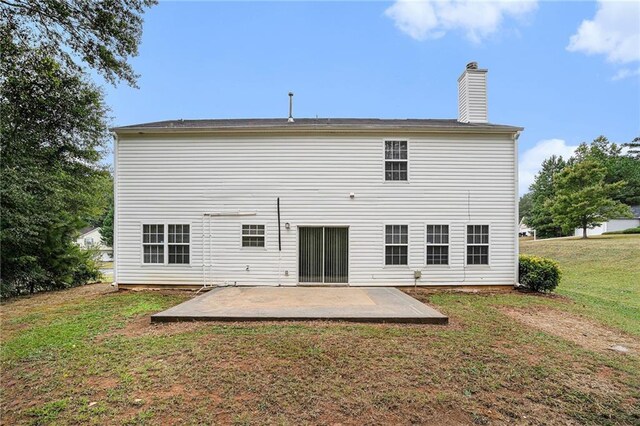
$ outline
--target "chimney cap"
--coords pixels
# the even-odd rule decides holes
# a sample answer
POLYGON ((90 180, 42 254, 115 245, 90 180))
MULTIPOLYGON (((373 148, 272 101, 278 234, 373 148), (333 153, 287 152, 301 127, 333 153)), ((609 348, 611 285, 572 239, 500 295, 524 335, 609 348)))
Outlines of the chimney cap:
POLYGON ((466 65, 466 69, 471 70, 477 70, 478 68, 478 63, 474 61, 475 62, 470 62, 466 65))

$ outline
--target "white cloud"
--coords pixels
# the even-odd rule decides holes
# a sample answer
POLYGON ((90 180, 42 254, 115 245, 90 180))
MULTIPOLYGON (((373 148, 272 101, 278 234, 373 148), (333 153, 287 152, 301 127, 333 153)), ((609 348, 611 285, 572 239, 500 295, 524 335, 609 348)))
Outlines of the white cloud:
POLYGON ((627 68, 623 68, 618 71, 611 79, 615 81, 625 79, 631 77, 633 77, 640 76, 640 68, 634 69, 627 68))
POLYGON ((416 40, 424 40, 442 37, 447 31, 458 30, 464 31, 467 38, 474 43, 479 43, 482 39, 499 30, 506 17, 521 18, 525 17, 537 7, 537 2, 533 0, 528 1, 508 0, 491 1, 473 0, 398 0, 385 11, 386 15, 393 20, 397 28, 416 40))
POLYGON ((628 63, 640 60, 640 2, 634 1, 606 1, 600 0, 597 12, 592 20, 584 20, 580 25, 576 33, 571 36, 567 50, 574 52, 582 52, 588 54, 601 54, 606 55, 608 61, 614 63, 628 63))
POLYGON ((561 139, 550 139, 540 141, 531 148, 527 150, 519 156, 519 191, 520 195, 525 194, 528 190, 536 175, 540 169, 542 162, 553 155, 562 156, 565 160, 572 156, 575 150, 578 146, 567 145, 565 141, 561 139))

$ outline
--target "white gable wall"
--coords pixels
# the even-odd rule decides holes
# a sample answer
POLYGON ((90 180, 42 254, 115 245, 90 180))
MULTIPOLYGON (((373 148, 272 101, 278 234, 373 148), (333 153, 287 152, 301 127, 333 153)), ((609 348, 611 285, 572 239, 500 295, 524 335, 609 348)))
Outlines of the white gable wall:
POLYGON ((374 136, 291 136, 263 137, 181 135, 169 137, 151 136, 121 136, 116 149, 117 188, 116 217, 116 279, 119 284, 178 284, 201 285, 204 281, 243 285, 297 285, 297 227, 305 225, 349 226, 349 285, 414 285, 413 270, 422 270, 419 285, 514 284, 517 278, 517 213, 515 143, 511 135, 426 135, 408 137, 399 134, 392 137, 374 136), (150 265, 142 263, 142 224, 191 224, 191 265, 150 265), (384 182, 384 139, 409 140, 409 182, 384 182), (384 266, 384 224, 409 224, 409 266, 384 266), (425 224, 448 224, 450 228, 450 266, 425 266, 425 224), (465 235, 467 223, 490 225, 490 266, 465 266, 465 235), (266 224, 266 248, 241 248, 241 224, 266 224), (282 248, 280 269, 279 264, 276 198, 281 199, 282 248), (226 216, 203 218, 203 213, 233 212, 256 213, 252 216, 226 216), (212 238, 208 239, 210 225, 212 238))

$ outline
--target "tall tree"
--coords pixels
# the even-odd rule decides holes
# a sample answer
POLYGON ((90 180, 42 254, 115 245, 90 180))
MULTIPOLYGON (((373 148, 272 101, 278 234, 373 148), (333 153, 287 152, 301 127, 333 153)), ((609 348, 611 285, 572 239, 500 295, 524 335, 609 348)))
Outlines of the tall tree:
POLYGON ((577 228, 583 228, 583 238, 587 238, 587 229, 597 226, 611 218, 629 216, 631 212, 628 206, 612 198, 613 194, 626 184, 622 181, 613 183, 605 183, 606 168, 596 161, 588 159, 567 167, 557 174, 555 182, 555 196, 546 202, 546 206, 551 213, 555 224, 561 227, 564 232, 568 233, 577 228))
POLYGON ((7 295, 49 288, 61 288, 80 283, 91 277, 84 274, 90 265, 85 257, 74 248, 72 236, 77 229, 85 224, 84 218, 98 214, 101 207, 97 195, 108 175, 97 163, 106 144, 108 135, 104 115, 105 109, 100 91, 92 85, 51 58, 46 49, 28 49, 12 44, 7 33, 0 33, 0 41, 3 54, 0 70, 2 77, 0 84, 0 127, 2 162, 0 169, 0 204, 2 211, 0 234, 2 265, 2 294, 7 295))
POLYGON ((110 179, 108 171, 99 164, 110 139, 105 118, 107 109, 101 91, 86 79, 84 72, 91 67, 112 83, 123 80, 134 86, 136 77, 127 60, 136 53, 141 34, 142 10, 156 2, 149 0, 107 0, 98 2, 79 0, 56 1, 0 0, 0 127, 0 206, 2 213, 0 224, 0 255, 2 262, 0 292, 3 296, 82 284, 95 277, 98 271, 89 254, 80 250, 73 242, 76 231, 92 218, 99 217, 107 206, 104 189, 110 179))
POLYGON ((534 181, 530 187, 531 199, 531 206, 530 213, 527 219, 527 224, 536 231, 537 236, 544 238, 563 236, 564 234, 561 227, 554 223, 553 217, 546 204, 548 200, 552 199, 556 194, 556 190, 554 184, 556 175, 566 167, 566 161, 560 156, 553 156, 543 161, 541 169, 536 176, 534 181))
POLYGON ((529 192, 520 197, 519 202, 519 220, 524 220, 528 225, 528 220, 531 214, 533 206, 533 193, 529 192))
POLYGON ((101 237, 103 244, 109 247, 113 247, 114 223, 114 209, 113 198, 109 207, 101 225, 101 237))

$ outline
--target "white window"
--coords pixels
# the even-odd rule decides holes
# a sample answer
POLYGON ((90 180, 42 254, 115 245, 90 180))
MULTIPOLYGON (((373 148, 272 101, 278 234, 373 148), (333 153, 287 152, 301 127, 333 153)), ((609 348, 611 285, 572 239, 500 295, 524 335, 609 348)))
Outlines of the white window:
POLYGON ((165 224, 143 224, 143 263, 148 264, 190 264, 190 225, 186 224, 172 224, 166 225, 167 236, 165 233, 165 224))
POLYGON ((92 237, 86 237, 84 240, 84 245, 87 246, 92 246, 94 243, 94 241, 92 237))
POLYGON ((426 265, 448 265, 449 261, 449 225, 427 225, 426 230, 426 265))
POLYGON ((265 247, 265 225, 242 225, 242 247, 265 247))
POLYGON ((149 224, 147 225, 143 225, 143 263, 154 264, 164 264, 164 224, 149 224))
POLYGON ((170 224, 168 227, 168 264, 189 264, 190 225, 184 224, 170 224))
POLYGON ((408 225, 385 225, 385 265, 408 265, 408 225))
POLYGON ((395 140, 391 141, 385 141, 385 181, 408 181, 408 145, 407 141, 400 141, 395 140))
POLYGON ((489 225, 467 225, 467 265, 489 265, 489 225))

